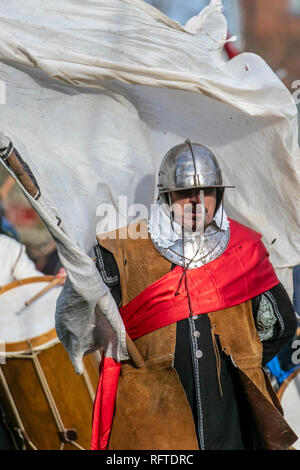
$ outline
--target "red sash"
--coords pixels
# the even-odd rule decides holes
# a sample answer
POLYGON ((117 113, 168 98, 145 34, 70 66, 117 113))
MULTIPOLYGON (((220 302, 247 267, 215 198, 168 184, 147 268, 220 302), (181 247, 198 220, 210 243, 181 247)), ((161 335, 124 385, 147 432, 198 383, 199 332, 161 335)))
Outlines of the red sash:
MULTIPOLYGON (((274 270, 268 259, 269 255, 261 241, 261 235, 235 221, 230 220, 230 239, 227 249, 220 257, 205 265, 187 272, 189 294, 194 315, 212 312, 238 305, 270 289, 279 283, 274 270)), ((186 318, 190 315, 187 294, 184 281, 178 289, 183 268, 177 266, 170 272, 148 287, 129 303, 120 309, 121 315, 127 332, 133 340, 155 330, 186 318)), ((92 449, 106 449, 113 416, 120 365, 110 358, 103 358, 101 366, 101 373, 94 407, 92 449), (104 408, 103 399, 108 403, 104 408), (107 396, 107 386, 109 391, 107 396)))

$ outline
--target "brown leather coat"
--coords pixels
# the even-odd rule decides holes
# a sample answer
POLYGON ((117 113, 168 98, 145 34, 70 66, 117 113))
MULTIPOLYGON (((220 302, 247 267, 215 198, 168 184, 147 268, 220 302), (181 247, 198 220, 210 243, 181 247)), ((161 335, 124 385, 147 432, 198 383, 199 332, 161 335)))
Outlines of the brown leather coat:
MULTIPOLYGON (((176 322, 136 339, 133 346, 128 344, 132 360, 122 364, 118 388, 115 413, 109 445, 110 450, 134 449, 163 450, 199 450, 193 416, 187 398, 176 371, 173 366, 176 335, 176 322)), ((288 449, 297 438, 284 419, 281 406, 267 376, 262 367, 262 347, 253 319, 251 300, 242 304, 209 314, 212 331, 219 336, 222 351, 231 357, 233 364, 237 367, 242 385, 253 414, 262 448, 271 450, 288 449)), ((120 274, 123 306, 147 287, 170 271, 172 265, 157 252, 148 235, 146 223, 142 223, 137 225, 118 230, 108 238, 107 234, 98 237, 99 244, 114 254, 120 274), (135 240, 127 236, 127 230, 134 232, 141 231, 142 237, 135 240)))

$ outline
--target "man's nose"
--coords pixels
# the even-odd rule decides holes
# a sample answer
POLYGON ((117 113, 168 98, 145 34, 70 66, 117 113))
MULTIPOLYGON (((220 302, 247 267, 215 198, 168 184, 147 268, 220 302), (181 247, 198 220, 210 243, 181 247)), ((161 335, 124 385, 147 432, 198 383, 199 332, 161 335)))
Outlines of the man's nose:
POLYGON ((195 192, 190 198, 190 202, 194 203, 195 204, 200 204, 201 202, 200 192, 195 192))

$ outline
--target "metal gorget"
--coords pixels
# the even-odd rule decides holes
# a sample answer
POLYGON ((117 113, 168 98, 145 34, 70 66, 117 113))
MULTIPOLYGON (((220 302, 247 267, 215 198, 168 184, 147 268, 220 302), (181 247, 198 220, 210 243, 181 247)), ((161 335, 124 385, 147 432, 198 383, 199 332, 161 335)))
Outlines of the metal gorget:
POLYGON ((190 270, 204 265, 219 257, 225 250, 227 248, 230 236, 229 225, 226 230, 218 230, 218 227, 213 223, 207 227, 202 241, 200 236, 192 238, 184 238, 184 257, 183 254, 183 240, 181 239, 177 240, 173 245, 167 248, 162 247, 151 237, 153 243, 156 249, 168 260, 175 264, 183 267, 185 258, 185 264, 190 270))

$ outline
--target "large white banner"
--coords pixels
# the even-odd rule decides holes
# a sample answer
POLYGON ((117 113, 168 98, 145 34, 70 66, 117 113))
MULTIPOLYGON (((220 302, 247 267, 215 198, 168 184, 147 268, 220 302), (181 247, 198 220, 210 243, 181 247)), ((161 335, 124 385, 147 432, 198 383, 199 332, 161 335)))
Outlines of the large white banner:
POLYGON ((297 129, 297 111, 292 96, 265 62, 257 55, 244 53, 229 61, 224 60, 222 51, 227 34, 227 27, 220 0, 215 0, 183 27, 141 0, 54 0, 47 2, 36 0, 0 0, 0 79, 6 86, 6 104, 0 106, 0 128, 13 142, 35 178, 41 194, 36 201, 27 193, 30 202, 44 220, 56 241, 60 257, 68 273, 68 280, 59 301, 56 314, 58 335, 66 347, 77 370, 82 371, 81 357, 86 352, 102 344, 117 359, 127 359, 124 328, 116 306, 89 255, 98 233, 107 229, 107 221, 102 212, 104 203, 114 207, 117 218, 112 219, 116 226, 126 225, 137 214, 127 212, 133 203, 140 203, 149 208, 156 196, 157 172, 162 157, 169 148, 188 138, 207 146, 215 153, 223 170, 224 181, 237 187, 227 191, 225 205, 228 215, 260 232, 277 272, 284 271, 289 275, 292 266, 300 263, 299 156, 297 129))

